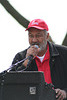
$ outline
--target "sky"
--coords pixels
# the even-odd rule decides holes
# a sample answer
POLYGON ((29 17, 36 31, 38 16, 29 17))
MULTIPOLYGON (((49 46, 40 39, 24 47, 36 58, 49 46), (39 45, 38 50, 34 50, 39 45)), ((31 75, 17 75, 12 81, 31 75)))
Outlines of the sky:
MULTIPOLYGON (((67 31, 67 0, 8 0, 18 12, 30 21, 37 18, 43 19, 47 24, 49 28, 49 33, 55 43, 61 45, 65 36, 65 35, 67 31)), ((25 33, 25 28, 20 25, 4 8, 0 3, 0 71, 1 73, 4 69, 5 70, 10 67, 14 57, 16 53, 23 50, 29 46, 28 39, 28 35, 26 31, 25 33)))

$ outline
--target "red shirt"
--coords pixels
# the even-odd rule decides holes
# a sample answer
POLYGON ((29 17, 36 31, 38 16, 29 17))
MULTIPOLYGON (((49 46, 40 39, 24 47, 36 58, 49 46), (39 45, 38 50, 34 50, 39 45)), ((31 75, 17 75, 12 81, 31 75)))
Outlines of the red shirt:
POLYGON ((45 82, 49 83, 47 84, 52 83, 51 76, 50 67, 49 63, 50 59, 49 46, 48 44, 47 46, 47 51, 44 58, 42 62, 41 62, 39 58, 37 56, 35 59, 38 69, 38 71, 43 71, 44 72, 45 82))

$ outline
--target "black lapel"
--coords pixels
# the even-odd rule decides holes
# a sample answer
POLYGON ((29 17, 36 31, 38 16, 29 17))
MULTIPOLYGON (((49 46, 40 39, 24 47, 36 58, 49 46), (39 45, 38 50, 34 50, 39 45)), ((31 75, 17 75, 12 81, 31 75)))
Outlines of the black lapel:
POLYGON ((54 66, 56 57, 60 56, 59 55, 59 53, 55 45, 56 44, 53 44, 49 42, 47 43, 49 43, 49 47, 50 57, 50 66, 51 70, 53 66, 54 66))
POLYGON ((31 65, 31 70, 34 71, 38 71, 37 65, 35 59, 33 59, 33 62, 32 60, 30 67, 31 65))

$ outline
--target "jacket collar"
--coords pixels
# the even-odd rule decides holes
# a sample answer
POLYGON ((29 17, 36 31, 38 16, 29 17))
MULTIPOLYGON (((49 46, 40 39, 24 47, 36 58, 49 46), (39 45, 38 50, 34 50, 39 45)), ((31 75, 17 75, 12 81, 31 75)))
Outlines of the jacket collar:
POLYGON ((55 57, 55 56, 59 56, 59 53, 55 45, 55 44, 52 43, 48 41, 49 46, 50 56, 55 57))

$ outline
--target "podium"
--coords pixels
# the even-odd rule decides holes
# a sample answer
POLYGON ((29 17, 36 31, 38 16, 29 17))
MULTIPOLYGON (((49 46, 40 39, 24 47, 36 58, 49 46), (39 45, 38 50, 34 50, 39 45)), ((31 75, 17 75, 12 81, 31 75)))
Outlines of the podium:
POLYGON ((51 85, 46 84, 45 79, 44 81, 44 76, 43 72, 33 71, 24 71, 22 72, 7 72, 6 74, 2 75, 0 75, 0 100, 56 100, 55 95, 55 91, 53 90, 51 85))

